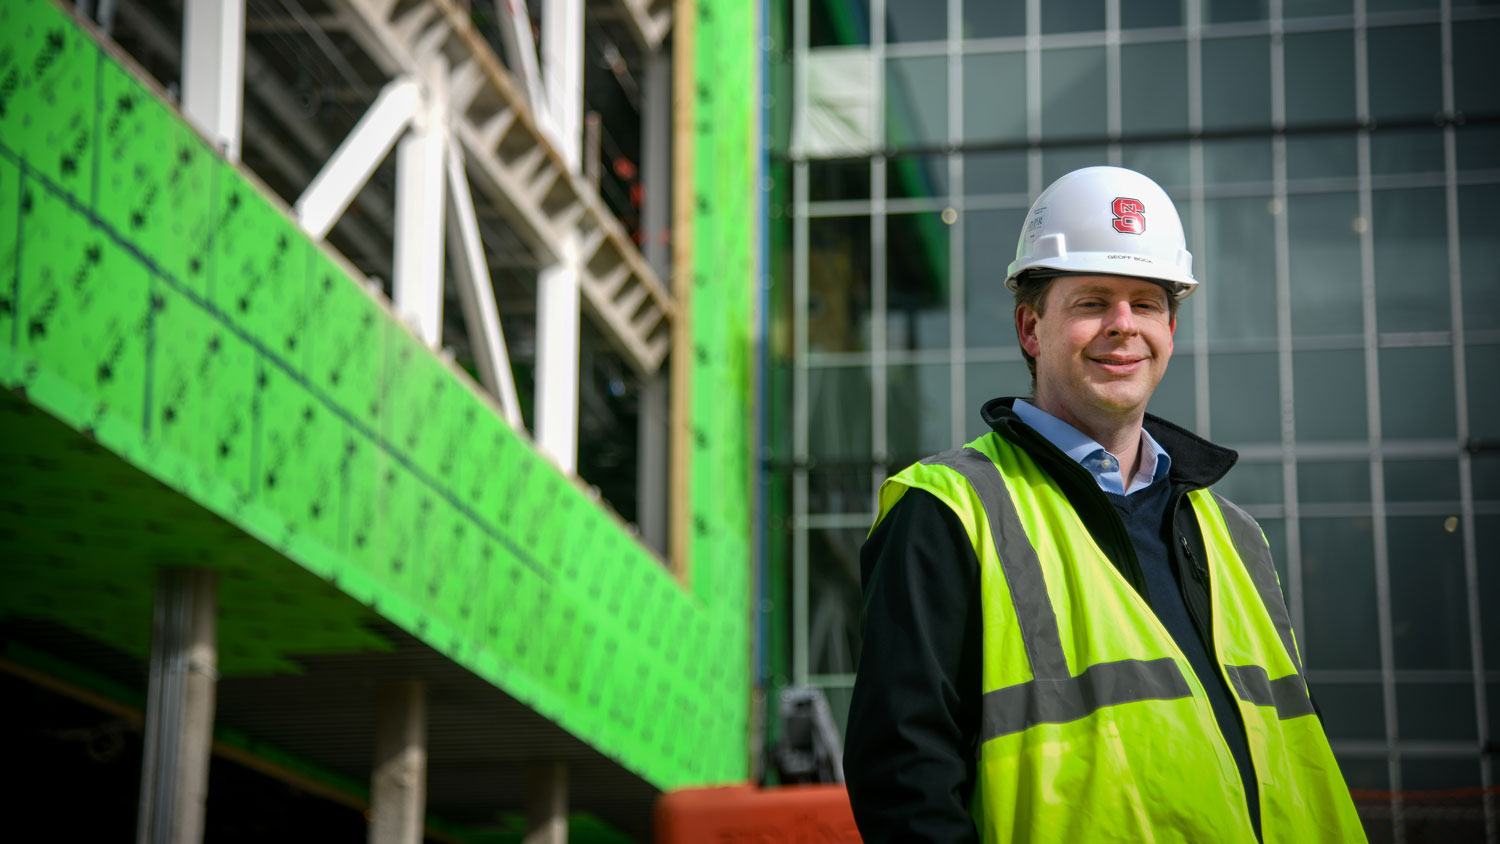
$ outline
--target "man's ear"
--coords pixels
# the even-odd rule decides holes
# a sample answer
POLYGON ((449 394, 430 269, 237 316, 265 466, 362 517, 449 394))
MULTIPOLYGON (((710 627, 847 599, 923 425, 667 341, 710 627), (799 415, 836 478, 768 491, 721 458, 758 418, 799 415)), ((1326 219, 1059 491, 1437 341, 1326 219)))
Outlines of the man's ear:
POLYGON ((1015 327, 1019 341, 1023 349, 1034 358, 1039 356, 1040 350, 1040 343, 1036 330, 1039 317, 1035 310, 1029 304, 1023 303, 1016 307, 1015 314, 1015 327))

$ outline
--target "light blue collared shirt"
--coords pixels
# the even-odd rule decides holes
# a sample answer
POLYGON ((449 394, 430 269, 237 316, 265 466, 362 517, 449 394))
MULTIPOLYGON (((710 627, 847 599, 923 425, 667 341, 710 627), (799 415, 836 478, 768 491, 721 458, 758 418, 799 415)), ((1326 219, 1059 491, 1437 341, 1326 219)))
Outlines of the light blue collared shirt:
POLYGON ((1166 476, 1170 467, 1170 456, 1143 427, 1140 451, 1140 466, 1127 489, 1123 481, 1119 459, 1097 442, 1069 424, 1019 398, 1014 401, 1013 410, 1021 420, 1090 472, 1103 491, 1110 493, 1128 495, 1143 489, 1158 479, 1166 476))

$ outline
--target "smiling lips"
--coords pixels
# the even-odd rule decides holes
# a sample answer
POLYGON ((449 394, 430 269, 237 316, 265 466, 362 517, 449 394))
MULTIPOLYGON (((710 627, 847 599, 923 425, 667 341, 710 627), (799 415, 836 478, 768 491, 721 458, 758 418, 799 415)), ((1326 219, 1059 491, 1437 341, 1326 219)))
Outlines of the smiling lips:
POLYGON ((1095 363, 1112 375, 1129 375, 1139 370, 1146 358, 1141 356, 1121 355, 1109 355, 1089 358, 1095 363))

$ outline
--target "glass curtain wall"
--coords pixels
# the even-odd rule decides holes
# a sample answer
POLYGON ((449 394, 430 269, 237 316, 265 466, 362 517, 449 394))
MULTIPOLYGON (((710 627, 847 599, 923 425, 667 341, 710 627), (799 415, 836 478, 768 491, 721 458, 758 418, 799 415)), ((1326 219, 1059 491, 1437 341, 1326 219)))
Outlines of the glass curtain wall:
POLYGON ((1081 166, 1110 163, 1143 171, 1165 186, 1181 211, 1202 287, 1180 311, 1175 359, 1149 409, 1241 452, 1241 461, 1219 488, 1261 520, 1277 560, 1317 701, 1374 840, 1434 840, 1496 828, 1492 756, 1500 712, 1500 254, 1500 8, 1483 2, 1400 0, 1138 3, 1121 0, 779 0, 772 57, 773 128, 769 484, 774 508, 768 542, 782 645, 773 680, 824 688, 842 725, 859 650, 859 548, 870 526, 877 484, 912 461, 984 434, 978 408, 987 398, 1029 391, 1003 279, 1029 201, 1055 177, 1081 166))

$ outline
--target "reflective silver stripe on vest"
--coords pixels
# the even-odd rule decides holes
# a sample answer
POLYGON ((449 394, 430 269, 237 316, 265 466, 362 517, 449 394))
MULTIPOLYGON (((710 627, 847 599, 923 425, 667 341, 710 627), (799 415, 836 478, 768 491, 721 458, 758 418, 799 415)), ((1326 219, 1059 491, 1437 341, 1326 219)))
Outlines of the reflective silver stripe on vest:
POLYGON ((1168 700, 1191 696, 1191 690, 1175 660, 1169 657, 1152 660, 1128 660, 1092 665, 1076 676, 1070 674, 1060 639, 1057 617, 1047 591, 1041 562, 1022 525, 1014 503, 994 462, 976 449, 965 447, 930 457, 923 464, 948 466, 966 478, 980 499, 1009 590, 1035 680, 987 692, 982 699, 981 742, 1024 730, 1041 723, 1062 723, 1080 719, 1104 707, 1145 700, 1168 700))
POLYGON ((1243 700, 1259 706, 1275 706, 1279 720, 1284 720, 1309 715, 1315 712, 1302 677, 1295 673, 1271 681, 1265 669, 1259 665, 1224 666, 1236 693, 1243 700))

